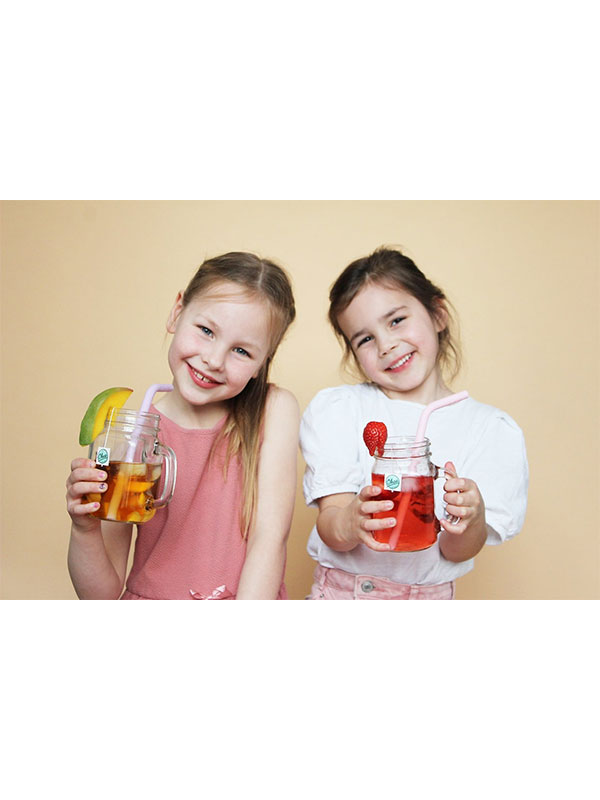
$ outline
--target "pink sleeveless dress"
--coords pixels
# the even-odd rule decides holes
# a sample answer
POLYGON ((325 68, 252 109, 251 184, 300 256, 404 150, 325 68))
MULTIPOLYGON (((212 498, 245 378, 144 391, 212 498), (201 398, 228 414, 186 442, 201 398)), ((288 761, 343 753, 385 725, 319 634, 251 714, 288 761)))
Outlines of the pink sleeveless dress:
MULTIPOLYGON (((226 481, 223 476, 226 443, 222 442, 209 460, 212 446, 226 419, 221 420, 213 429, 184 429, 166 417, 161 416, 159 439, 174 450, 177 457, 177 479, 173 498, 165 508, 159 509, 151 520, 137 527, 133 564, 121 599, 235 599, 246 552, 246 542, 240 533, 240 513, 242 502, 242 471, 238 458, 230 460, 226 481)), ((287 599, 285 587, 282 581, 278 599, 287 599)), ((160 413, 153 406, 152 413, 160 413)))

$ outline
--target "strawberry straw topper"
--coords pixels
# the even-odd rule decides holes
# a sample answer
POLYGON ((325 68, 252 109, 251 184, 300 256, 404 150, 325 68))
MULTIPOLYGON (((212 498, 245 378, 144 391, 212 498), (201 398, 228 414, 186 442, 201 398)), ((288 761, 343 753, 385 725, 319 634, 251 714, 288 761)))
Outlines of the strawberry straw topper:
POLYGON ((363 431, 363 439, 371 456, 377 454, 382 455, 385 443, 387 439, 388 432, 384 422, 375 421, 368 422, 363 431))

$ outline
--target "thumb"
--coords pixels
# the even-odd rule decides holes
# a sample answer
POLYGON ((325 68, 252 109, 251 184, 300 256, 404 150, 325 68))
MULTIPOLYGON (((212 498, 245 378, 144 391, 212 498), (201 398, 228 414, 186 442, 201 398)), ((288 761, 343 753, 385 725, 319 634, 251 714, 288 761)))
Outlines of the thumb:
POLYGON ((444 466, 444 471, 447 476, 454 478, 458 477, 455 465, 451 461, 447 461, 444 466))

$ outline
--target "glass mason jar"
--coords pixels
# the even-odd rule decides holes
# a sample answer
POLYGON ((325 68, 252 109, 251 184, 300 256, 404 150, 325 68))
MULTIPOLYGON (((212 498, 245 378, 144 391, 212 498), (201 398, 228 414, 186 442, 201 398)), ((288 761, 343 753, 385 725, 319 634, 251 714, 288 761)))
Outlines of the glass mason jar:
POLYGON ((165 506, 172 498, 176 479, 177 463, 174 451, 158 441, 160 418, 158 414, 141 412, 133 410, 110 408, 104 428, 89 447, 89 458, 107 473, 107 490, 103 493, 88 493, 88 502, 100 502, 100 509, 92 514, 99 519, 140 524, 152 519, 157 508, 165 506), (158 488, 162 478, 162 491, 158 495, 158 488))
POLYGON ((440 526, 434 512, 434 497, 433 480, 444 475, 443 470, 432 463, 430 455, 430 442, 427 438, 416 442, 414 436, 392 436, 387 439, 382 454, 376 454, 373 467, 372 484, 383 488, 381 493, 374 500, 391 500, 394 504, 394 510, 373 514, 373 518, 396 517, 396 523, 393 528, 372 532, 376 541, 390 544, 392 550, 397 552, 418 551, 428 548, 436 542, 440 526))

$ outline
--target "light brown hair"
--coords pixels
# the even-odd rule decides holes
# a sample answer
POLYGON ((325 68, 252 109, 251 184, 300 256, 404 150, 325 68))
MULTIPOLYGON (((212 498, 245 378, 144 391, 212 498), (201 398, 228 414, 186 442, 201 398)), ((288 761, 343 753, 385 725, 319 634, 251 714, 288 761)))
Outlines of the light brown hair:
POLYGON ((225 475, 231 458, 239 453, 243 474, 244 497, 241 516, 242 534, 246 538, 251 525, 257 499, 257 471, 261 434, 269 385, 268 378, 272 359, 287 329, 296 316, 293 293, 289 277, 281 267, 269 260, 247 252, 231 252, 204 261, 191 280, 182 296, 184 307, 194 298, 211 290, 221 284, 232 283, 244 290, 250 299, 258 298, 266 301, 270 310, 270 339, 268 355, 257 376, 251 379, 239 394, 229 400, 229 416, 215 443, 215 449, 221 441, 227 440, 227 454, 225 466, 225 475))

